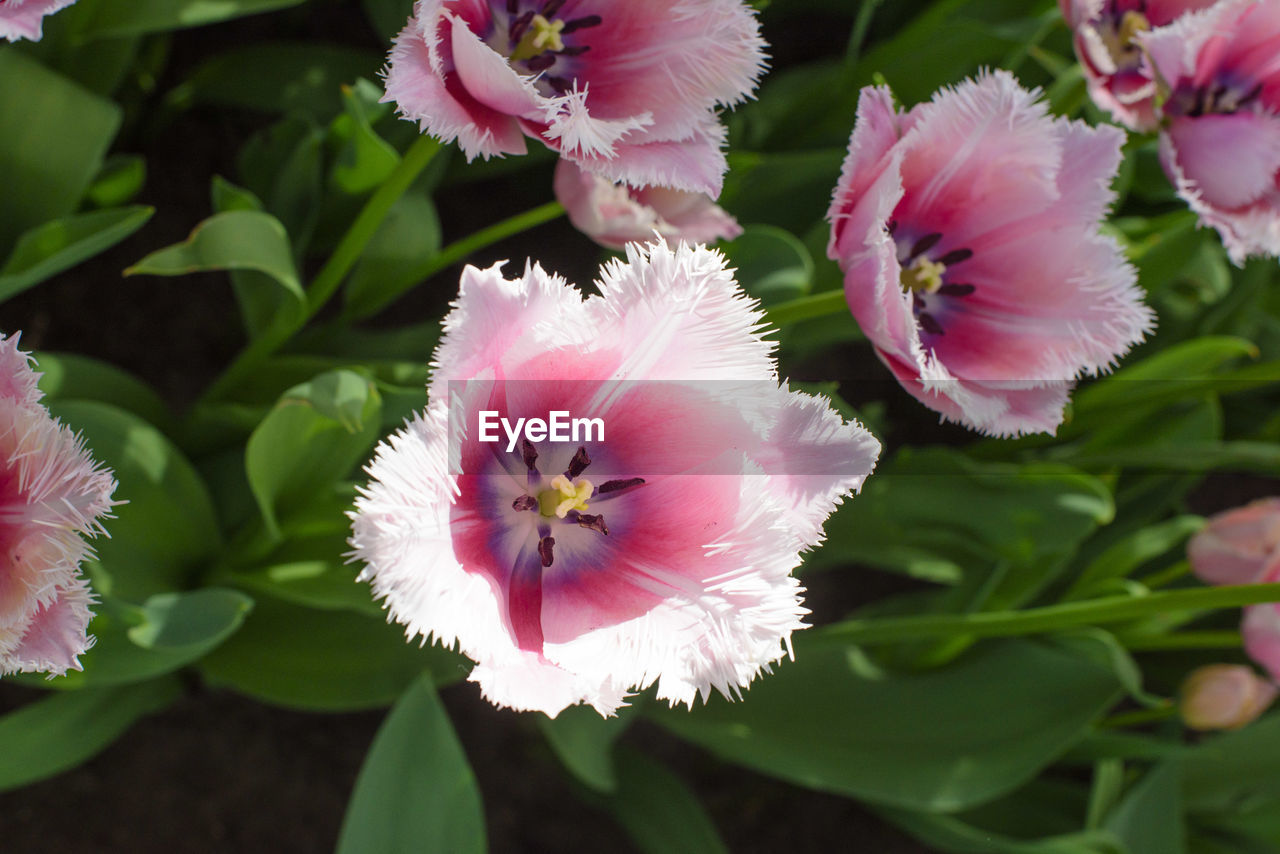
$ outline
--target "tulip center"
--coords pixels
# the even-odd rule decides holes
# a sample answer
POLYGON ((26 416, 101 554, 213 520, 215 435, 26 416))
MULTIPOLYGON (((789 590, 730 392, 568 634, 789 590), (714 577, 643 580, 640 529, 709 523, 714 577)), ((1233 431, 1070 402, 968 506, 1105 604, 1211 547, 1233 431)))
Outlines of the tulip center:
POLYGON ((953 268, 969 260, 974 254, 969 248, 959 248, 941 252, 939 247, 946 242, 940 232, 931 232, 913 240, 899 233, 897 221, 890 221, 887 232, 895 238, 900 269, 899 282, 905 293, 911 294, 913 314, 922 332, 931 335, 943 335, 945 331, 943 320, 956 310, 954 301, 970 296, 977 288, 972 284, 956 282, 953 268))
POLYGON ((536 75, 534 83, 545 96, 561 95, 573 89, 580 64, 575 59, 590 50, 590 45, 583 43, 583 34, 603 22, 599 15, 583 15, 571 18, 562 18, 557 15, 567 0, 489 0, 494 22, 484 40, 490 47, 507 58, 510 65, 522 75, 536 75))
POLYGON ((1106 48, 1117 68, 1122 69, 1136 66, 1141 60, 1141 47, 1133 40, 1137 34, 1151 29, 1149 21, 1139 10, 1128 10, 1117 18, 1112 18, 1109 26, 1102 27, 1099 34, 1106 48))
POLYGON ((522 37, 509 57, 513 61, 525 61, 545 51, 560 52, 565 48, 561 35, 566 22, 562 20, 549 20, 540 14, 534 14, 522 37))
POLYGON ((539 514, 544 517, 564 519, 570 511, 588 511, 587 499, 594 493, 594 486, 589 480, 582 478, 575 483, 563 475, 557 475, 550 483, 551 488, 538 493, 539 514))
POLYGON ((945 265, 920 256, 908 266, 902 268, 900 275, 900 282, 905 290, 929 293, 936 293, 942 285, 942 276, 946 270, 945 265))

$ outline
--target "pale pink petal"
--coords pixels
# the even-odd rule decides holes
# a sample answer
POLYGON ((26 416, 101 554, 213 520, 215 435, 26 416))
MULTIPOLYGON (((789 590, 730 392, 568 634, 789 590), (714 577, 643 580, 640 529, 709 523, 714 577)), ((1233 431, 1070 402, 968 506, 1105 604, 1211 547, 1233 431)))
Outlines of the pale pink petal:
POLYGON ((477 101, 504 115, 519 116, 540 112, 543 107, 543 99, 529 81, 522 79, 506 61, 481 41, 468 27, 465 21, 447 14, 444 19, 449 22, 452 59, 462 86, 477 101))
POLYGON ((686 137, 675 140, 650 140, 633 135, 624 136, 614 147, 613 157, 580 152, 570 158, 583 170, 636 187, 645 186, 668 186, 687 191, 705 193, 713 197, 719 197, 727 164, 723 149, 725 137, 723 127, 712 117, 686 137))
POLYGON ((1241 629, 1244 649, 1251 659, 1266 669, 1273 679, 1280 680, 1280 607, 1273 603, 1245 606, 1241 629))
POLYGON ((51 677, 64 675, 67 670, 82 670, 77 657, 93 646, 94 638, 87 633, 89 623, 93 615, 89 608, 95 601, 84 578, 74 578, 66 588, 59 589, 53 601, 37 608, 16 648, 9 655, 0 657, 5 672, 47 672, 51 677))
POLYGON ((1280 549, 1280 498, 1273 497, 1261 499, 1211 517, 1205 527, 1191 538, 1188 544, 1188 559, 1195 574, 1208 584, 1254 584, 1262 574, 1267 561, 1280 549))
POLYGON ((1185 180, 1185 192, 1197 194, 1205 204, 1224 209, 1240 208, 1259 200, 1275 187, 1277 174, 1280 170, 1280 117, 1253 113, 1236 113, 1174 119, 1166 131, 1170 145, 1185 180))
POLYGON ((9 0, 5 3, 0 3, 0 36, 12 42, 22 38, 37 41, 42 37, 42 18, 70 5, 76 0, 9 0))

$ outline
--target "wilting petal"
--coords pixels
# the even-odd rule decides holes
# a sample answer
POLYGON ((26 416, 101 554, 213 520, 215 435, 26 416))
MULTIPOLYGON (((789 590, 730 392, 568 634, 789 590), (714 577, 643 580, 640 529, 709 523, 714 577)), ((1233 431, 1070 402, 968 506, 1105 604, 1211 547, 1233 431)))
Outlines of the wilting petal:
POLYGON ((533 0, 418 0, 411 21, 397 38, 389 59, 385 100, 396 102, 403 117, 418 121, 423 130, 448 141, 457 138, 469 157, 522 152, 521 134, 535 138, 587 170, 634 186, 659 185, 718 194, 725 165, 717 108, 738 103, 749 95, 764 68, 763 45, 753 11, 739 0, 581 0, 568 4, 547 4, 533 0))
POLYGON ((844 422, 824 400, 781 388, 758 308, 742 294, 717 252, 661 242, 643 248, 630 244, 626 262, 610 262, 590 299, 532 265, 515 281, 469 267, 437 355, 426 411, 378 448, 353 516, 353 552, 367 564, 362 576, 410 634, 455 643, 477 663, 470 677, 493 703, 552 714, 582 701, 611 715, 632 691, 657 682, 657 695, 674 703, 707 696, 713 688, 730 697, 789 650, 790 633, 804 627, 799 583, 790 575, 804 550, 820 542, 822 522, 841 499, 859 488, 874 466, 880 445, 860 426, 844 422), (571 413, 600 421, 599 433, 571 440, 553 435, 486 437, 480 413, 507 420, 571 413))
POLYGON ((1122 133, 1054 118, 1007 73, 998 72, 938 93, 931 102, 899 115, 886 89, 864 89, 848 156, 829 214, 833 229, 827 253, 843 267, 848 305, 880 357, 909 392, 947 418, 998 436, 1052 430, 1060 423, 1070 387, 1078 377, 1105 371, 1152 327, 1152 313, 1142 304, 1134 274, 1114 240, 1099 234, 1098 223, 1112 200, 1109 184, 1119 162, 1122 133))

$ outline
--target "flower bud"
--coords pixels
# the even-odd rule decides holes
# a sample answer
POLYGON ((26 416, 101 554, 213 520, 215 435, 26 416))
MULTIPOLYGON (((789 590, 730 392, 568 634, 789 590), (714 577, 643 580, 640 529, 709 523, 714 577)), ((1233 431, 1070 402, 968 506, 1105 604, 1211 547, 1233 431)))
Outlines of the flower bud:
POLYGON ((1181 687, 1180 714, 1185 724, 1195 730, 1231 730, 1241 728, 1255 719, 1271 704, 1277 693, 1276 685, 1257 676, 1252 669, 1244 665, 1213 664, 1201 667, 1190 673, 1181 687))
POLYGON ((1191 539, 1188 545, 1188 558, 1195 574, 1209 584, 1244 584, 1257 582, 1273 553, 1280 551, 1280 497, 1269 497, 1210 517, 1207 525, 1191 539))

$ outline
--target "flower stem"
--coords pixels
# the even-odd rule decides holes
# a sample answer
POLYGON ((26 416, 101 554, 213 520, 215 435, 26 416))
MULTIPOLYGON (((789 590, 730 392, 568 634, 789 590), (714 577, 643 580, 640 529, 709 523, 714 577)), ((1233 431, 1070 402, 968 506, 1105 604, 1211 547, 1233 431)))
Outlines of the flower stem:
POLYGON ((805 320, 832 314, 846 313, 849 311, 843 290, 833 290, 805 296, 777 304, 766 309, 767 321, 778 328, 805 320))
POLYGON ((1280 601, 1280 583, 1210 587, 1155 592, 1142 596, 1114 596, 1016 611, 851 620, 823 627, 815 632, 815 639, 833 643, 876 644, 933 637, 963 636, 976 637, 1013 636, 1052 632, 1084 625, 1125 621, 1166 612, 1235 607, 1259 603, 1280 601))
POLYGON ((294 317, 280 320, 246 347, 216 381, 207 389, 202 398, 204 402, 220 398, 287 341, 311 319, 336 291, 372 238, 392 207, 429 163, 440 148, 440 142, 424 134, 413 143, 395 168, 367 201, 326 263, 312 281, 306 293, 306 306, 294 317))
POLYGON ((1162 721, 1176 716, 1178 711, 1177 705, 1171 701, 1152 708, 1132 710, 1116 714, 1099 722, 1098 727, 1105 729, 1112 729, 1131 726, 1135 726, 1162 721))
MULTIPOLYGON (((514 235, 555 219, 565 213, 564 207, 557 201, 552 201, 515 215, 449 244, 404 275, 406 290, 479 250, 514 235)), ((376 303, 362 306, 356 311, 344 309, 338 322, 348 322, 361 319, 374 313, 399 296, 402 292, 390 293, 376 303)))

